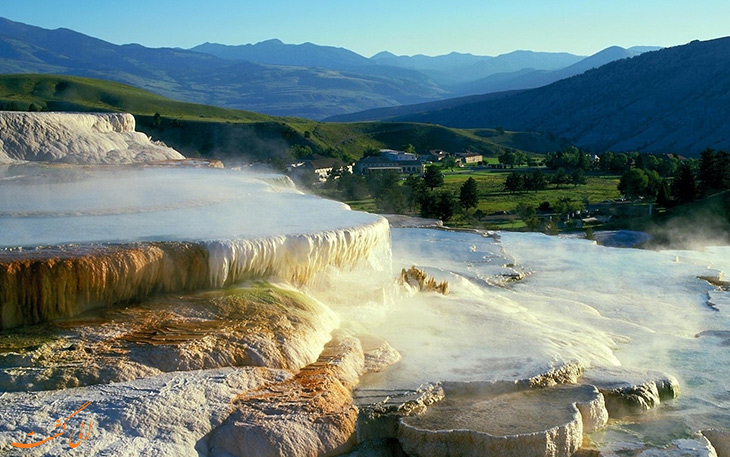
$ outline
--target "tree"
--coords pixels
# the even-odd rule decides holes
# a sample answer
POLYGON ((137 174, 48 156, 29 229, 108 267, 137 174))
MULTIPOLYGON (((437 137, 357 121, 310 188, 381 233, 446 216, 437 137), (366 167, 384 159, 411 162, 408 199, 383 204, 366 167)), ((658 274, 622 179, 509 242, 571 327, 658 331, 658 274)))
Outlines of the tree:
POLYGON ((380 149, 377 148, 372 146, 368 146, 363 153, 363 157, 379 156, 381 154, 380 149))
POLYGON ((554 206, 554 211, 562 215, 569 214, 581 209, 581 204, 569 197, 563 197, 558 199, 554 206))
POLYGON ((730 155, 723 151, 717 152, 711 149, 706 149, 701 155, 698 172, 698 184, 701 195, 708 196, 720 191, 730 188, 730 155))
POLYGON ((424 179, 426 186, 432 190, 436 187, 442 186, 444 182, 444 178, 443 174, 439 168, 434 165, 429 165, 426 169, 424 179))
POLYGON ((628 155, 624 153, 616 153, 612 164, 611 171, 618 172, 622 173, 628 170, 630 166, 630 163, 628 155))
POLYGON ((543 228, 544 233, 550 235, 557 235, 558 233, 558 227, 556 223, 551 219, 547 220, 543 228))
POLYGON ((410 153, 415 154, 416 152, 416 148, 411 144, 407 144, 403 146, 403 151, 407 153, 410 153))
POLYGON ((587 179, 585 175, 585 173, 582 168, 577 168, 572 172, 570 182, 576 187, 579 185, 584 185, 587 183, 587 179))
POLYGON ((551 183, 555 184, 556 188, 560 188, 560 185, 568 183, 568 176, 566 173, 565 169, 561 167, 555 173, 552 177, 551 179, 551 183))
POLYGON ((371 173, 368 177, 368 185, 371 195, 375 198, 376 207, 381 211, 393 213, 403 213, 407 206, 407 201, 400 183, 400 174, 394 170, 384 170, 379 172, 371 173))
POLYGON ((508 166, 513 169, 517 162, 516 151, 512 149, 507 149, 498 156, 499 163, 508 166))
POLYGON ((423 179, 415 175, 409 175, 406 179, 404 186, 405 193, 409 209, 413 211, 417 205, 421 204, 427 191, 425 184, 423 179))
POLYGON ((292 148, 292 153, 296 159, 302 159, 309 156, 313 153, 311 148, 308 146, 294 145, 292 148))
POLYGON ((662 179, 657 193, 656 202, 657 204, 666 208, 673 206, 673 202, 671 196, 671 192, 668 185, 667 180, 662 179))
POLYGON ((586 228, 585 233, 585 239, 590 240, 595 240, 595 236, 593 228, 589 226, 589 227, 586 228))
POLYGON ((504 189, 511 193, 518 192, 525 190, 525 184, 524 173, 512 172, 507 177, 504 184, 504 189))
POLYGON ((525 187, 528 190, 533 190, 536 192, 545 189, 547 186, 547 179, 540 169, 528 174, 526 178, 525 187))
POLYGON ((467 210, 478 205, 479 201, 478 188, 476 180, 475 181, 473 177, 469 177, 462 185, 460 189, 459 202, 463 208, 467 210))
POLYGON ((521 165, 526 163, 527 161, 527 154, 523 151, 516 150, 515 152, 514 150, 514 164, 517 166, 521 166, 521 165))
POLYGON ((450 168, 453 172, 453 170, 456 165, 456 160, 454 156, 453 155, 449 155, 443 159, 442 163, 442 167, 443 169, 450 168))
POLYGON ((679 166, 676 173, 673 184, 673 191, 676 201, 681 204, 694 201, 697 195, 697 186, 694 174, 690 164, 685 159, 679 166))
POLYGON ((536 214, 536 209, 532 206, 523 202, 514 209, 516 213, 525 224, 528 230, 532 231, 536 230, 539 226, 539 220, 536 214))
POLYGON ((367 198, 369 195, 366 180, 362 175, 354 174, 345 169, 341 173, 340 177, 337 181, 337 188, 344 196, 346 200, 361 200, 367 198))
POLYGON ((640 169, 631 169, 622 175, 617 189, 623 194, 630 198, 636 198, 647 194, 649 179, 646 173, 640 169))
POLYGON ((578 151, 578 160, 576 165, 576 169, 589 170, 593 165, 589 154, 583 151, 578 151))
POLYGON ((445 191, 440 191, 437 196, 437 200, 436 209, 437 215, 442 222, 447 222, 451 218, 455 212, 457 206, 457 202, 455 198, 451 192, 445 191))

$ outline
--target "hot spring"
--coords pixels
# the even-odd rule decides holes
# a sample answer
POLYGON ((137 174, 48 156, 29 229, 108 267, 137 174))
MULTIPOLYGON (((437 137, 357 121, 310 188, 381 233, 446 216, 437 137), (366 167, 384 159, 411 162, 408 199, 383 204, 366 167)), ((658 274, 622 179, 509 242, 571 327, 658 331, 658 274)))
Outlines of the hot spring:
MULTIPOLYGON (((697 432, 710 429, 730 430, 728 372, 730 365, 730 296, 722 276, 730 270, 730 247, 708 247, 703 251, 654 251, 606 247, 587 240, 526 233, 477 233, 428 228, 391 228, 383 217, 349 210, 345 205, 300 193, 282 176, 209 169, 13 166, 0 170, 0 281, 3 331, 0 335, 0 449, 9 455, 48 455, 67 450, 63 442, 26 451, 9 446, 34 431, 47 436, 58 416, 87 400, 95 435, 78 450, 90 454, 136 455, 153 451, 163 455, 254 455, 270 443, 254 429, 273 420, 293 420, 266 430, 295 430, 331 438, 298 442, 303 455, 341 455, 360 445, 351 455, 368 455, 362 428, 339 428, 346 436, 337 442, 333 426, 306 422, 312 405, 271 415, 271 409, 300 404, 288 398, 257 406, 267 398, 279 398, 290 384, 309 386, 325 367, 336 367, 338 381, 325 389, 324 399, 355 384, 355 396, 377 392, 389 397, 435 385, 447 394, 418 420, 403 418, 405 431, 382 437, 398 440, 411 455, 440 455, 431 446, 451 440, 462 447, 471 421, 457 424, 455 410, 466 418, 509 409, 509 398, 523 396, 531 406, 525 413, 538 417, 543 394, 521 394, 521 387, 576 368, 577 391, 563 390, 550 402, 576 402, 584 421, 559 439, 600 451, 602 455, 713 455, 697 432), (678 380, 680 396, 663 399, 648 412, 597 418, 589 428, 581 401, 598 401, 592 380, 618 378, 628 382, 660 372, 678 380), (451 287, 448 295, 416 291, 397 282, 400 270, 414 265, 451 287), (260 316, 242 327, 237 321, 243 302, 260 316), (13 388, 29 383, 31 392, 13 388)), ((336 415, 338 425, 354 419, 358 410, 347 404, 336 415)), ((558 451, 534 453, 532 440, 517 455, 563 455, 558 451)))

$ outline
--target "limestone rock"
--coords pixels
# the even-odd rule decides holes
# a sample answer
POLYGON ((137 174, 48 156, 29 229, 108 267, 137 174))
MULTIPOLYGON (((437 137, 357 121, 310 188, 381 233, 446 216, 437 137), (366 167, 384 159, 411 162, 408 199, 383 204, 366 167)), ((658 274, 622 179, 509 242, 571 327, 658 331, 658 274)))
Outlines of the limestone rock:
POLYGON ((142 455, 153 455, 161 457, 200 457, 199 449, 204 448, 207 435, 228 417, 231 400, 242 393, 260 388, 268 384, 281 382, 293 376, 289 372, 258 367, 243 367, 189 372, 167 373, 158 376, 119 383, 43 392, 11 392, 3 394, 0 406, 0 455, 14 457, 70 455, 85 456, 111 455, 121 457, 136 457, 142 455), (11 447, 10 442, 30 443, 41 439, 29 439, 26 433, 35 432, 34 437, 48 437, 54 430, 54 423, 59 418, 65 418, 88 400, 91 404, 70 420, 63 435, 37 447, 26 449, 11 447), (91 427, 90 437, 75 449, 69 449, 69 438, 79 433, 81 421, 91 427))
POLYGON ((708 429, 701 432, 704 437, 710 442, 715 450, 718 457, 730 457, 730 430, 726 430, 708 429))
POLYGON ((355 443, 355 430, 357 419, 357 408, 353 403, 350 390, 357 381, 364 368, 364 357, 360 342, 356 337, 340 334, 328 343, 317 361, 307 366, 291 379, 242 396, 234 404, 234 411, 224 424, 214 430, 208 442, 209 456, 214 457, 249 456, 273 457, 294 456, 324 456, 339 455, 351 449, 355 443))
POLYGON ((133 115, 126 113, 68 113, 0 112, 0 163, 10 163, 24 161, 43 161, 82 164, 121 164, 186 159, 180 153, 158 142, 153 142, 143 133, 135 131, 135 120, 133 115))
POLYGON ((487 386, 477 395, 473 385, 469 385, 465 392, 458 392, 453 383, 446 392, 446 398, 428 409, 425 414, 401 419, 397 437, 407 455, 424 457, 439 456, 497 456, 501 457, 558 456, 570 457, 582 444, 583 431, 603 427, 608 419, 602 396, 593 386, 561 386, 546 388, 531 388, 520 390, 517 385, 514 392, 504 394, 504 384, 495 384, 496 390, 491 395, 487 386))
POLYGON ((265 285, 255 287, 158 298, 133 307, 110 309, 88 313, 79 317, 45 325, 5 332, 0 339, 0 388, 7 391, 26 390, 44 390, 123 381, 159 374, 163 372, 218 368, 229 366, 259 366, 297 370, 315 360, 338 322, 331 311, 318 302, 297 292, 265 285))
POLYGON ((596 386, 605 397, 606 407, 611 417, 619 417, 627 415, 641 413, 656 407, 664 400, 673 399, 679 395, 679 383, 673 376, 655 371, 648 371, 644 372, 617 367, 604 367, 590 369, 583 377, 581 382, 596 386))

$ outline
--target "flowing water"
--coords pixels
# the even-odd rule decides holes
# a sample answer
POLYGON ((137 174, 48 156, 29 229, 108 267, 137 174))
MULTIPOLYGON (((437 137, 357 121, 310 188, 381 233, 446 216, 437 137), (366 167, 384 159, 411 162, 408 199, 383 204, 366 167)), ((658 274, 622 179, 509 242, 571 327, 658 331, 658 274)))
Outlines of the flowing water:
MULTIPOLYGON (((374 300, 368 306, 343 299, 334 305, 344 318, 386 338, 403 356, 401 363, 385 372, 368 376, 360 386, 364 388, 413 388, 424 382, 515 380, 537 375, 565 362, 578 361, 590 367, 620 366, 632 369, 663 371, 680 379, 681 396, 642 416, 612 422, 608 429, 590 435, 596 444, 606 449, 620 444, 663 446, 676 439, 688 438, 703 428, 729 429, 730 385, 727 381, 730 364, 730 293, 698 277, 722 278, 730 269, 730 247, 708 247, 703 251, 655 251, 607 247, 582 239, 526 233, 501 233, 493 236, 429 229, 393 229, 393 275, 401 268, 416 265, 441 280, 449 280, 451 295, 392 293, 388 306, 374 300)), ((327 301, 338 301, 330 291, 327 301)))

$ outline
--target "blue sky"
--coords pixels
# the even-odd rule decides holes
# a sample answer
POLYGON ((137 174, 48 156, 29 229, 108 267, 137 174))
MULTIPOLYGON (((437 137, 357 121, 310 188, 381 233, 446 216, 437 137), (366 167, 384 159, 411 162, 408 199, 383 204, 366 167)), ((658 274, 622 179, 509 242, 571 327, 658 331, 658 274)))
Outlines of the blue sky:
POLYGON ((185 0, 122 1, 112 0, 2 0, 0 16, 46 28, 66 27, 116 44, 137 43, 151 47, 190 47, 207 41, 228 44, 246 44, 276 38, 288 43, 310 42, 347 48, 366 56, 384 50, 407 55, 419 54, 436 55, 454 51, 485 55, 496 55, 514 50, 559 51, 588 55, 612 45, 627 47, 638 45, 669 46, 730 35, 730 0, 679 1, 675 0, 471 0, 448 2, 441 0, 358 0, 256 0, 250 1, 216 0, 201 1, 185 0))

